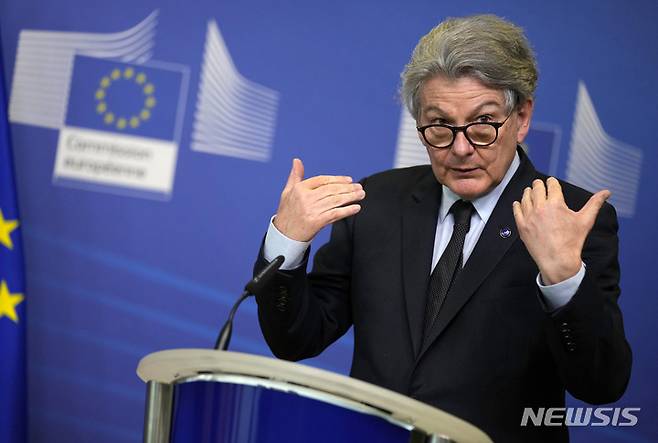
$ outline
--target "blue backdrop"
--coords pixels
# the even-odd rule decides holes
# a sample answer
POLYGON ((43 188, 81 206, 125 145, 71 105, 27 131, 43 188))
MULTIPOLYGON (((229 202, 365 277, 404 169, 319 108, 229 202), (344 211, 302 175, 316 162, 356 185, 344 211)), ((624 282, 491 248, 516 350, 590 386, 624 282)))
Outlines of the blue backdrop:
MULTIPOLYGON (((446 16, 493 12, 523 26, 539 57, 540 79, 528 149, 538 168, 594 190, 611 188, 620 216, 622 309, 635 360, 630 387, 617 406, 642 408, 635 428, 604 427, 572 429, 574 442, 654 441, 658 439, 656 343, 658 306, 653 258, 658 245, 655 234, 658 156, 655 147, 658 57, 658 4, 653 1, 563 1, 532 3, 526 1, 412 2, 374 0, 355 2, 237 0, 185 2, 69 0, 7 0, 0 3, 0 29, 26 259, 30 441, 133 442, 141 440, 144 388, 134 371, 141 356, 166 348, 212 346, 216 333, 251 270, 252 263, 295 155, 304 159, 307 175, 326 173, 360 177, 392 167, 426 161, 396 94, 400 73, 419 37, 446 16)), ((254 303, 250 300, 238 313, 233 342, 234 350, 270 355, 257 326, 254 303)), ((349 369, 352 347, 350 333, 310 364, 346 374, 349 369)))

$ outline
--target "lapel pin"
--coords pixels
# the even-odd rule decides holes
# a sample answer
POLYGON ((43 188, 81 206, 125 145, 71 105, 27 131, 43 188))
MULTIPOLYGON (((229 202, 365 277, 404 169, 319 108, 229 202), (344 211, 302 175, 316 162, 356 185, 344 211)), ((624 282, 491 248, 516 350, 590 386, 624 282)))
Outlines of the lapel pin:
POLYGON ((505 228, 501 228, 499 232, 500 237, 504 238, 505 239, 510 237, 512 233, 511 229, 508 227, 503 227, 505 228))

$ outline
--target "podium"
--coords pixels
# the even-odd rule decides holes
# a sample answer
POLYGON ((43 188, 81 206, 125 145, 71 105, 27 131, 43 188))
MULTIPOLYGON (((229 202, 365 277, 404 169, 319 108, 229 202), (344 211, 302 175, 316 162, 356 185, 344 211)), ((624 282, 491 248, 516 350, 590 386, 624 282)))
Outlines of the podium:
POLYGON ((447 413, 392 391, 334 373, 298 364, 265 357, 234 352, 194 349, 158 351, 140 360, 137 372, 140 378, 148 384, 144 434, 144 443, 350 443, 355 442, 398 443, 437 443, 441 442, 478 443, 492 442, 487 435, 472 425, 447 413))

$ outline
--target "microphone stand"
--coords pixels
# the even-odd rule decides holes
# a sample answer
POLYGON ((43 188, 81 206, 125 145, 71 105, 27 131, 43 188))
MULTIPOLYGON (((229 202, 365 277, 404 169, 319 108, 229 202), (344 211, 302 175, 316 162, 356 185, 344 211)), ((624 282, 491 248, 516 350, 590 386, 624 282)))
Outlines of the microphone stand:
POLYGON ((250 281, 246 284, 244 290, 230 311, 228 318, 216 340, 214 349, 223 351, 228 349, 232 333, 233 320, 239 306, 242 302, 250 296, 258 294, 265 284, 274 276, 285 260, 283 256, 280 255, 273 260, 260 272, 250 281))

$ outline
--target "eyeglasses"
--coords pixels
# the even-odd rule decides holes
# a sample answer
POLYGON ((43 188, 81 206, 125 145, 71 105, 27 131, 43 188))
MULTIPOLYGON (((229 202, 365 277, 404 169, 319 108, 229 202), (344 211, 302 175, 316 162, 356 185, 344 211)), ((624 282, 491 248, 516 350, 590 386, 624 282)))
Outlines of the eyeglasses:
POLYGON ((457 133, 463 132, 466 138, 471 145, 475 147, 486 147, 491 145, 497 140, 499 127, 500 129, 513 113, 511 113, 501 122, 475 122, 462 126, 454 126, 443 124, 433 124, 417 127, 426 143, 431 147, 441 149, 448 148, 454 143, 457 133))

